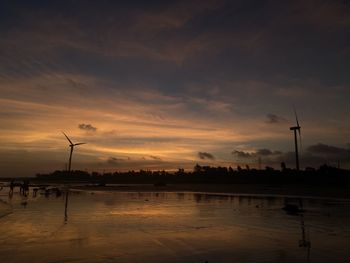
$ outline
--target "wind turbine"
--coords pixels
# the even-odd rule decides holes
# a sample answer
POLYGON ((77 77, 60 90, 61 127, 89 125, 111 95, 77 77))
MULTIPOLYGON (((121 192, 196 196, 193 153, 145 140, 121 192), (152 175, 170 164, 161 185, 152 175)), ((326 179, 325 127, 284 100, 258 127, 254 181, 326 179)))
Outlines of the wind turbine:
MULTIPOLYGON (((81 145, 87 143, 76 143, 74 144, 67 135, 63 132, 62 132, 68 141, 69 141, 70 153, 68 168, 68 172, 70 175, 71 167, 71 163, 73 151, 75 146, 81 145)), ((70 186, 66 185, 66 190, 65 207, 65 222, 67 222, 68 218, 67 212, 68 204, 69 187, 70 186)))
POLYGON ((294 133, 295 149, 296 167, 297 171, 299 171, 300 170, 299 161, 298 145, 297 134, 297 132, 299 137, 300 143, 300 147, 301 145, 301 125, 300 127, 296 111, 294 108, 294 112, 296 120, 296 126, 290 127, 290 131, 291 129, 294 133))
POLYGON ((66 138, 69 142, 70 143, 69 147, 71 148, 70 150, 70 154, 68 168, 68 172, 72 171, 71 170, 71 163, 73 151, 75 146, 81 145, 83 144, 87 144, 85 143, 76 143, 74 144, 67 135, 63 132, 62 132, 66 138))

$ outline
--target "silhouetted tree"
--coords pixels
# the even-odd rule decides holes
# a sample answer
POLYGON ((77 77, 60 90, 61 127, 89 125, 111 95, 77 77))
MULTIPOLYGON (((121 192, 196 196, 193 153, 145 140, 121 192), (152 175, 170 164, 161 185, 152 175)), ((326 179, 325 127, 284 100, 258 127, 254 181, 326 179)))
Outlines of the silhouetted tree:
POLYGON ((233 174, 234 172, 234 171, 230 165, 228 170, 229 174, 233 174))
POLYGON ((194 167, 194 173, 200 173, 202 169, 203 168, 199 165, 197 163, 194 167))
POLYGON ((285 162, 281 162, 281 168, 282 172, 286 171, 287 168, 285 162))
POLYGON ((274 168, 272 167, 266 166, 265 169, 267 171, 274 171, 274 168))

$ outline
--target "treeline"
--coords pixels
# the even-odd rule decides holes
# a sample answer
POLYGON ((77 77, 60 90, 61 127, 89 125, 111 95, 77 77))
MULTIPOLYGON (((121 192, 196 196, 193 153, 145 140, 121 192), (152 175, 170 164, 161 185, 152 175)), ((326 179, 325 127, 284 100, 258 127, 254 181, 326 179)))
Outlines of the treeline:
POLYGON ((283 163, 280 171, 271 167, 267 167, 263 170, 251 169, 247 166, 243 168, 239 166, 235 169, 231 167, 221 167, 201 166, 197 164, 192 171, 187 171, 180 169, 176 172, 140 170, 136 171, 105 173, 94 172, 90 173, 85 171, 76 170, 69 173, 68 171, 57 171, 47 174, 36 174, 37 180, 52 181, 71 181, 95 183, 103 185, 109 183, 146 183, 163 185, 169 183, 199 183, 222 184, 230 183, 273 184, 296 184, 300 183, 307 184, 329 184, 327 183, 337 184, 350 183, 350 170, 341 169, 327 165, 323 165, 317 169, 311 168, 307 168, 301 171, 297 171, 293 169, 288 169, 283 163))

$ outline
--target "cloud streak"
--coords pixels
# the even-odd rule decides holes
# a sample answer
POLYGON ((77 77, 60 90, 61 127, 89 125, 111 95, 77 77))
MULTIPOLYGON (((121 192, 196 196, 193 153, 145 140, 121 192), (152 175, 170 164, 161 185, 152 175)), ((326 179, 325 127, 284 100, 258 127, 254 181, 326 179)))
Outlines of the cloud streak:
POLYGON ((215 158, 211 153, 205 152, 198 152, 198 157, 203 160, 215 160, 215 158))
POLYGON ((288 121, 284 118, 275 114, 270 113, 266 115, 266 122, 270 124, 284 123, 288 121))
POLYGON ((97 130, 98 129, 90 124, 81 123, 83 124, 79 124, 78 127, 79 129, 84 130, 90 132, 96 132, 97 130))

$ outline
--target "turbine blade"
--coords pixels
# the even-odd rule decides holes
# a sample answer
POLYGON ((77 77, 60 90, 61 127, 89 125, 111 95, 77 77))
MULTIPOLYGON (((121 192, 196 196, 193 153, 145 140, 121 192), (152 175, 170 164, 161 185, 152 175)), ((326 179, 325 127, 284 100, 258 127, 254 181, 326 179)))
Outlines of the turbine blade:
POLYGON ((62 131, 62 132, 67 139, 70 143, 72 146, 73 144, 73 143, 66 134, 62 131))
POLYGON ((299 127, 298 132, 299 138, 299 142, 300 148, 299 146, 300 149, 300 153, 302 149, 302 139, 300 127, 299 127))
POLYGON ((77 143, 75 144, 73 145, 75 146, 85 144, 87 143, 77 143))
POLYGON ((296 120, 297 126, 298 127, 300 127, 297 114, 295 107, 293 107, 296 120))

